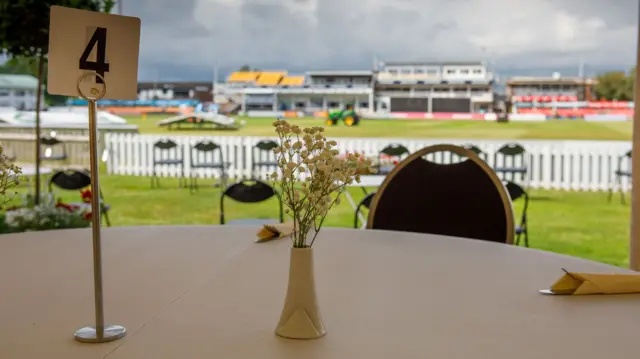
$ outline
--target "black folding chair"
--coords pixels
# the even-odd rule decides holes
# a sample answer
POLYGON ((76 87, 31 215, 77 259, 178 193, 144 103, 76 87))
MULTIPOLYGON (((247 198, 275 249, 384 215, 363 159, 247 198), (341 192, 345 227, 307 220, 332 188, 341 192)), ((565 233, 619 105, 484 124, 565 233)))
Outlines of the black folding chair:
POLYGON ((527 213, 529 202, 529 196, 527 192, 519 185, 511 181, 504 181, 507 190, 512 201, 513 202, 521 198, 522 198, 524 202, 523 207, 522 213, 520 219, 520 223, 516 226, 515 230, 516 236, 515 244, 519 245, 521 235, 524 237, 524 243, 525 247, 529 247, 528 234, 527 213))
POLYGON ((358 204, 355 211, 354 220, 354 228, 356 229, 360 228, 359 225, 359 216, 362 211, 363 208, 369 209, 373 198, 375 194, 375 192, 374 192, 365 196, 362 201, 358 204))
POLYGON ((65 143, 57 138, 45 136, 40 138, 41 151, 40 158, 41 161, 64 162, 68 161, 68 155, 65 143))
POLYGON ((224 200, 226 196, 240 203, 258 203, 263 202, 273 197, 278 198, 279 210, 279 223, 284 223, 284 213, 283 206, 280 195, 273 187, 266 183, 255 179, 249 179, 240 181, 229 186, 222 194, 220 200, 220 224, 231 224, 258 225, 278 223, 276 220, 264 219, 242 219, 230 221, 226 221, 225 217, 224 200))
POLYGON ((471 144, 468 144, 464 146, 464 148, 474 153, 479 157, 486 162, 487 160, 487 153, 475 145, 471 144))
MULTIPOLYGON (((277 169, 278 164, 276 160, 270 160, 274 155, 272 150, 280 145, 272 140, 260 140, 252 149, 252 169, 251 174, 253 178, 261 178, 259 173, 260 169, 266 168, 269 172, 274 171, 277 169)), ((270 173, 268 173, 266 177, 268 178, 270 173)))
POLYGON ((609 188, 608 200, 610 203, 613 197, 614 185, 619 190, 621 198, 621 203, 625 205, 625 196, 626 188, 623 188, 623 178, 628 178, 630 181, 632 177, 632 149, 622 155, 618 157, 617 167, 614 173, 615 179, 613 184, 610 183, 609 188))
POLYGON ((177 167, 180 171, 179 184, 180 188, 184 186, 186 181, 185 177, 183 147, 172 140, 161 140, 154 143, 152 151, 152 169, 151 188, 160 188, 160 183, 157 174, 157 167, 162 166, 166 166, 177 167))
MULTIPOLYGON (((380 151, 379 154, 380 160, 384 157, 390 158, 395 160, 399 162, 408 156, 410 152, 408 148, 401 144, 389 144, 380 151)), ((389 173, 393 170, 394 165, 390 164, 388 165, 381 165, 378 170, 377 174, 381 175, 385 175, 389 173)))
POLYGON ((526 151, 524 147, 518 144, 513 143, 511 144, 506 144, 499 148, 494 155, 494 171, 499 174, 503 174, 503 179, 507 180, 514 181, 517 175, 520 175, 522 181, 528 184, 527 174, 528 168, 526 158, 526 151), (502 159, 503 164, 499 166, 495 165, 498 163, 498 159, 502 159))
POLYGON ((221 147, 216 143, 209 141, 201 141, 190 148, 190 166, 191 170, 189 174, 189 187, 191 192, 192 192, 198 189, 198 179, 199 175, 197 172, 198 169, 215 169, 220 171, 220 185, 224 188, 226 188, 228 176, 226 171, 229 163, 224 161, 221 147))
MULTIPOLYGON (((54 184, 58 188, 65 190, 73 191, 74 190, 79 191, 91 185, 91 179, 89 171, 69 170, 56 172, 49 181, 49 191, 52 192, 54 184)), ((100 207, 100 214, 104 219, 107 226, 110 226, 109 212, 111 207, 105 203, 103 193, 101 189, 99 189, 100 207)), ((86 207, 90 208, 90 204, 82 202, 69 203, 69 204, 81 207, 86 207)), ((96 190, 92 188, 91 191, 96 190)))

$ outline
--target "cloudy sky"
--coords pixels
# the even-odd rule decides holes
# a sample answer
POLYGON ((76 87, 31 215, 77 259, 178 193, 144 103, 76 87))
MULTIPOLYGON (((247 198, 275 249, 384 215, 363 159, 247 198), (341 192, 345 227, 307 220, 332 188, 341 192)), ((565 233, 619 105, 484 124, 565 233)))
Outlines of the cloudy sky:
POLYGON ((263 69, 286 69, 294 72, 306 69, 371 69, 374 56, 386 61, 419 60, 484 60, 503 70, 577 69, 582 58, 587 69, 611 68, 626 68, 635 61, 638 8, 638 0, 376 0, 122 0, 123 14, 140 17, 143 25, 141 42, 140 77, 144 80, 210 80, 214 63, 219 65, 221 75, 244 64, 263 69))

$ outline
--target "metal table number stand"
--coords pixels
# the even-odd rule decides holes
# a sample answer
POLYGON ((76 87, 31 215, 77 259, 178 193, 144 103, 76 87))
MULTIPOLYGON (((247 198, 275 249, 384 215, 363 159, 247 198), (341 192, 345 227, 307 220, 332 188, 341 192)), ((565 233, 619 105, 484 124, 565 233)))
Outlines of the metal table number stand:
POLYGON ((93 72, 86 72, 77 79, 77 88, 79 96, 88 102, 89 131, 91 195, 92 227, 93 249, 94 275, 95 313, 95 327, 90 326, 79 329, 74 336, 77 341, 85 343, 102 343, 114 341, 122 338, 126 335, 126 330, 123 326, 115 325, 105 325, 104 318, 102 276, 101 239, 101 221, 100 204, 98 143, 96 111, 96 101, 100 100, 106 93, 107 87, 104 77, 97 73, 93 72), (81 84, 86 77, 93 76, 102 81, 103 87, 101 92, 92 86, 91 91, 91 97, 82 93, 81 84))

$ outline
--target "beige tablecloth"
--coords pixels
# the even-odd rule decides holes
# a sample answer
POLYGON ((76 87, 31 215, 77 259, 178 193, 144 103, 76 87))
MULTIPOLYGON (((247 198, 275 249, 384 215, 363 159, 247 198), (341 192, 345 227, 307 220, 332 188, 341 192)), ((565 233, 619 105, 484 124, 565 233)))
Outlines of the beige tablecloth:
POLYGON ((298 341, 279 338, 273 333, 282 308, 287 283, 289 243, 287 239, 258 244, 254 243, 256 227, 125 227, 104 229, 103 244, 106 322, 127 327, 127 338, 107 344, 80 344, 73 340, 73 333, 82 326, 94 324, 91 238, 90 229, 0 236, 0 359, 140 359, 243 358, 367 359, 478 358, 506 359, 577 358, 630 358, 637 355, 640 332, 640 295, 569 297, 540 295, 536 290, 550 286, 562 273, 560 267, 576 271, 607 272, 623 270, 604 265, 539 251, 498 244, 428 235, 324 228, 315 244, 317 287, 321 311, 328 334, 319 340, 298 341))

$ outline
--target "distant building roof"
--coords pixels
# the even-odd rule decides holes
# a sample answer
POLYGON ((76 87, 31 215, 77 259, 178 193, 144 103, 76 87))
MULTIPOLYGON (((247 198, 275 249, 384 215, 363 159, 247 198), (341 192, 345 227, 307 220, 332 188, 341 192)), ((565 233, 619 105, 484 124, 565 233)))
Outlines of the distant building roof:
POLYGON ((595 84, 595 79, 576 77, 560 77, 556 76, 546 77, 516 76, 518 77, 512 77, 507 81, 507 85, 516 85, 539 84, 550 84, 554 83, 559 84, 595 84))
POLYGON ((418 61, 403 62, 399 61, 393 61, 389 62, 382 62, 383 67, 390 66, 484 66, 484 62, 480 61, 426 61, 422 62, 418 61))
POLYGON ((210 91, 212 84, 211 82, 138 82, 138 90, 162 89, 187 90, 199 88, 203 88, 203 91, 210 91))
POLYGON ((307 76, 363 76, 372 76, 374 71, 368 70, 328 70, 326 71, 310 71, 306 72, 307 76))
POLYGON ((38 82, 38 80, 35 76, 20 74, 0 74, 0 88, 7 89, 33 90, 36 90, 38 82))

